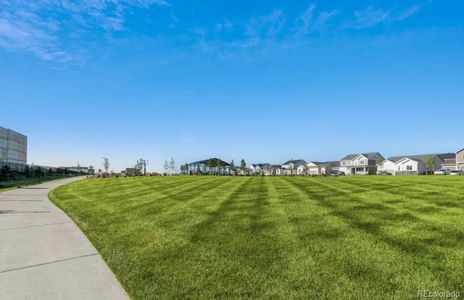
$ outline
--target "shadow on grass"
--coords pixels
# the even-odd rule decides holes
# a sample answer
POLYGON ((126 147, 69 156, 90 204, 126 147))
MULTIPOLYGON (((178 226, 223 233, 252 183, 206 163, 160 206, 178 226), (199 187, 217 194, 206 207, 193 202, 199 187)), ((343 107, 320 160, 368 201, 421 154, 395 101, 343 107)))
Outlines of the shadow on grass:
POLYGON ((436 246, 454 248, 462 247, 463 233, 456 232, 450 235, 450 232, 443 232, 443 228, 433 227, 421 219, 409 213, 402 213, 381 204, 367 204, 359 198, 343 189, 336 188, 320 182, 312 181, 300 181, 285 179, 290 183, 302 190, 313 200, 330 210, 332 215, 336 216, 344 220, 353 227, 365 232, 410 255, 432 255, 439 256, 443 254, 437 252, 436 246), (398 224, 398 221, 407 221, 421 226, 421 234, 425 234, 432 237, 423 238, 411 236, 407 238, 403 238, 386 235, 382 229, 388 221, 392 226, 398 224), (336 201, 326 195, 336 195, 345 197, 344 201, 336 201), (343 202, 350 203, 361 203, 350 207, 343 206, 343 202))

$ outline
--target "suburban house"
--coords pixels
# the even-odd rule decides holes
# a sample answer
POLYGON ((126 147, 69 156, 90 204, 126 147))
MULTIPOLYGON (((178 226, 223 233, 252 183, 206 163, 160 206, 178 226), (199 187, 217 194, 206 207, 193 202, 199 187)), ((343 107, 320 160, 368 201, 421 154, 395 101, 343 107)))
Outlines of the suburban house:
POLYGON ((456 153, 456 170, 459 170, 464 171, 464 149, 462 149, 457 152, 456 153))
POLYGON ((231 172, 230 164, 220 159, 216 158, 212 158, 208 159, 187 164, 187 174, 191 175, 196 174, 207 174, 211 173, 218 174, 230 174, 231 172))
POLYGON ((261 175, 269 176, 272 175, 271 164, 266 163, 263 163, 259 164, 252 164, 249 169, 250 170, 250 174, 261 175))
POLYGON ((453 170, 457 170, 457 154, 455 153, 448 153, 446 154, 440 154, 440 156, 443 160, 443 162, 440 169, 452 171, 453 170))
POLYGON ((394 161, 394 158, 389 158, 385 160, 382 163, 377 166, 377 174, 389 174, 393 175, 395 174, 396 166, 396 161, 394 161))
POLYGON ((250 174, 259 174, 261 173, 261 169, 260 164, 251 164, 249 168, 250 174))
POLYGON ((391 157, 383 161, 378 167, 378 174, 387 173, 393 175, 420 175, 435 171, 441 169, 445 165, 450 162, 455 161, 455 154, 451 153, 447 153, 443 154, 429 154, 419 155, 399 156, 391 157), (428 165, 433 164, 433 167, 428 165))
POLYGON ((300 159, 298 160, 290 160, 282 164, 282 175, 293 175, 297 174, 299 175, 304 174, 304 166, 306 165, 306 161, 300 159))
POLYGON ((370 153, 350 154, 341 159, 340 163, 340 167, 339 171, 344 173, 347 175, 373 175, 377 173, 377 164, 385 160, 381 154, 377 152, 370 153))
POLYGON ((336 161, 324 162, 315 162, 311 161, 306 164, 308 172, 309 175, 313 176, 313 175, 317 176, 322 175, 326 175, 336 171, 335 168, 339 167, 340 163, 340 162, 336 161))
POLYGON ((282 167, 281 165, 271 165, 271 175, 275 176, 279 176, 283 174, 282 167))

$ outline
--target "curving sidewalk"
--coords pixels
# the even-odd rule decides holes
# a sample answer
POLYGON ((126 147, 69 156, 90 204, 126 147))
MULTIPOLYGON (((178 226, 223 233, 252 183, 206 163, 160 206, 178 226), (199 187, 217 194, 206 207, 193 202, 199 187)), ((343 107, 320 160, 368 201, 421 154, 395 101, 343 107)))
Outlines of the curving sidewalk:
POLYGON ((53 188, 82 178, 71 178, 13 190, 0 193, 0 299, 128 299, 127 295, 113 274, 102 259, 99 254, 85 236, 69 217, 48 200, 48 192, 53 188))

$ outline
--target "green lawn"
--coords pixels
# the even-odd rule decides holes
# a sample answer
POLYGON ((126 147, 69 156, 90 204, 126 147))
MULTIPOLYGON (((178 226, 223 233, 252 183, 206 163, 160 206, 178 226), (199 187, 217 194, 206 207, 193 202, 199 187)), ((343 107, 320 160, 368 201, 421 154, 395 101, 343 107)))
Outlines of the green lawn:
POLYGON ((50 197, 73 218, 97 248, 133 299, 235 298, 296 299, 415 299, 418 290, 445 291, 457 290, 464 294, 464 177, 390 177, 350 177, 328 178, 272 177, 163 177, 96 179, 80 181, 59 188, 51 192, 50 197))

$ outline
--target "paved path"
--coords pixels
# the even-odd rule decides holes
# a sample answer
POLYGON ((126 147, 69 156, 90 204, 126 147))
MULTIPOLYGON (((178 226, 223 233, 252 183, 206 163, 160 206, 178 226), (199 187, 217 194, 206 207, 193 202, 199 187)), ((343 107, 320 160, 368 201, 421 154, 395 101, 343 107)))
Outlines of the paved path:
POLYGON ((0 299, 128 299, 127 295, 98 253, 85 236, 69 217, 49 201, 47 195, 50 190, 56 187, 80 179, 71 178, 18 189, 0 193, 0 299))

